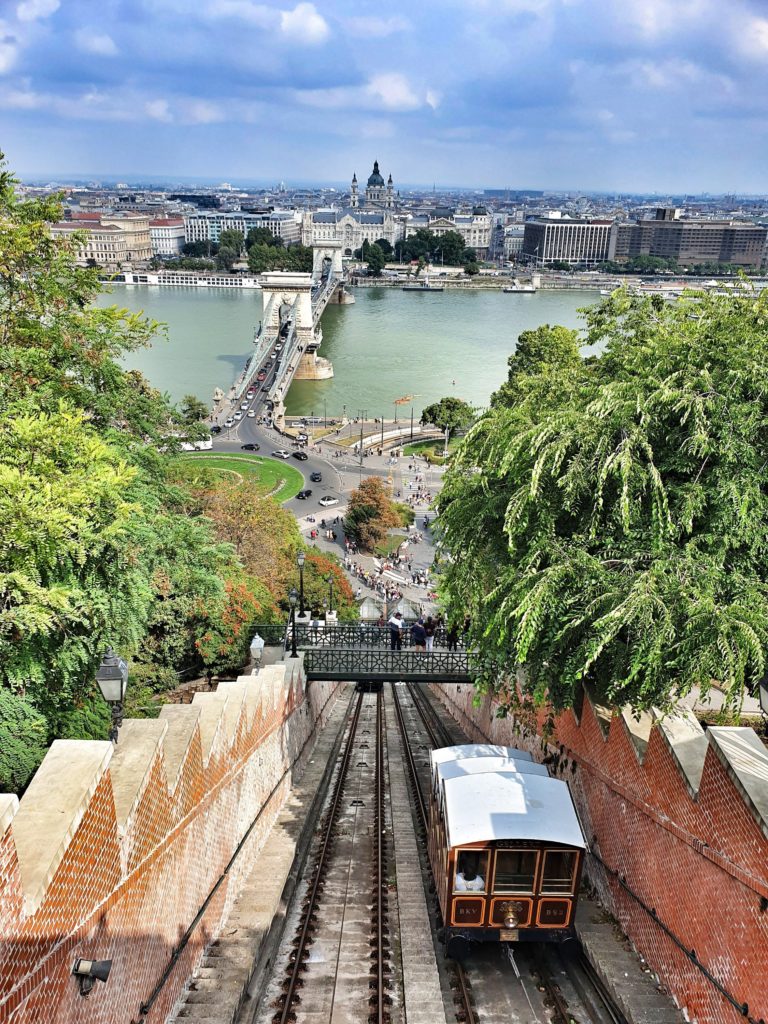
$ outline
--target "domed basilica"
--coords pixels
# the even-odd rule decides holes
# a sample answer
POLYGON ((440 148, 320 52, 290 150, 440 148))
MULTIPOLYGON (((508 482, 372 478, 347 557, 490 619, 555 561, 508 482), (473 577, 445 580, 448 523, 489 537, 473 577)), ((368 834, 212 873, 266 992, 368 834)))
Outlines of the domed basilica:
POLYGON ((379 169, 379 165, 376 159, 373 166, 373 170, 367 181, 364 200, 360 202, 356 172, 353 176, 350 191, 350 208, 357 208, 363 205, 367 208, 378 208, 393 209, 395 205, 393 180, 390 173, 386 185, 379 169))

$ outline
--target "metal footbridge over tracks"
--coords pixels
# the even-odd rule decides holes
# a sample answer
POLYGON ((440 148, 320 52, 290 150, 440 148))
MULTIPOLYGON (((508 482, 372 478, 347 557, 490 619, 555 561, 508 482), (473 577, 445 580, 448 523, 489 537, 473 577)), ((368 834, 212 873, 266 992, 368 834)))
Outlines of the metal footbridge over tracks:
MULTIPOLYGON (((465 649, 459 639, 456 647, 448 650, 446 630, 441 626, 435 634, 433 651, 426 653, 407 645, 407 630, 403 630, 402 649, 392 649, 389 628, 363 624, 315 625, 296 624, 295 650, 303 653, 304 670, 309 680, 351 681, 358 682, 471 683, 477 673, 473 653, 465 649)), ((254 628, 269 646, 284 647, 286 657, 290 657, 294 646, 292 628, 283 624, 257 624, 254 628)))

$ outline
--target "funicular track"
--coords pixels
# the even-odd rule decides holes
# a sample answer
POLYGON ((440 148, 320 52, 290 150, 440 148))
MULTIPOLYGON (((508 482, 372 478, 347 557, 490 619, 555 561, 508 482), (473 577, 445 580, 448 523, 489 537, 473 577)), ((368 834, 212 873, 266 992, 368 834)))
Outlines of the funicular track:
POLYGON ((328 804, 320 827, 316 851, 280 994, 272 1002, 272 1024, 300 1023, 305 1016, 315 1022, 325 1010, 329 1021, 346 1014, 349 1018, 374 1024, 389 1024, 388 996, 389 954, 387 888, 388 853, 385 835, 385 781, 383 694, 362 694, 357 695, 328 804), (354 908, 357 913, 370 909, 369 935, 361 936, 357 920, 344 922, 347 909, 343 894, 355 894, 361 888, 366 909, 354 908), (364 946, 371 964, 367 979, 357 977, 353 983, 344 973, 354 945, 360 957, 364 946), (375 709, 375 755, 371 780, 367 722, 372 705, 375 709), (370 889, 359 885, 361 869, 358 854, 369 847, 370 889), (318 956, 312 955, 321 944, 325 950, 318 956))
MULTIPOLYGON (((580 943, 575 940, 563 948, 536 944, 513 953, 511 946, 507 948, 508 967, 506 974, 507 983, 516 981, 531 1013, 519 1018, 537 1024, 626 1024, 626 1020, 587 958, 580 943), (525 979, 525 973, 529 968, 534 979, 525 979), (543 990, 546 999, 537 1003, 537 998, 543 990)), ((457 996, 456 1020, 477 1024, 495 1019, 483 1010, 485 986, 476 978, 483 970, 467 970, 459 964, 451 962, 455 972, 457 996)), ((422 835, 426 842, 428 809, 413 749, 413 736, 409 738, 401 701, 393 684, 393 699, 417 814, 422 825, 422 835)), ((405 690, 433 749, 456 743, 435 709, 418 686, 408 683, 405 690)))

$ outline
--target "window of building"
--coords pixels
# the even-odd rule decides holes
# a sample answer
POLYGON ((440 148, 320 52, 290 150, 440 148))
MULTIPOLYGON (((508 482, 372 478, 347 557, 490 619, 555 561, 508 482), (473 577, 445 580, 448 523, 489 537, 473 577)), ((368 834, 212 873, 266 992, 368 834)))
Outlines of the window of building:
POLYGON ((482 850, 463 850, 458 853, 454 879, 454 891, 468 891, 485 892, 488 878, 489 862, 489 852, 482 850))

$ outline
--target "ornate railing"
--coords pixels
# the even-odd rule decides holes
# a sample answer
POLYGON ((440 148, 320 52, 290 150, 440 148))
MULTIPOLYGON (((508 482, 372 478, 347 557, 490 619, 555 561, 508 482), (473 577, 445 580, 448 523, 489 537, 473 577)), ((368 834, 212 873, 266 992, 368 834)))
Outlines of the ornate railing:
MULTIPOLYGON (((342 647, 391 648, 391 636, 389 627, 363 623, 342 623, 335 625, 327 625, 323 623, 318 625, 296 624, 296 639, 297 647, 342 647)), ((291 644, 291 628, 289 624, 270 624, 268 625, 257 625, 253 628, 263 637, 267 644, 291 644)), ((449 645, 445 626, 439 626, 434 635, 434 649, 439 650, 447 650, 449 645)), ((404 623, 402 633, 402 646, 409 649, 413 647, 409 623, 404 623)), ((465 638, 460 632, 453 647, 462 651, 466 649, 465 638)))
POLYGON ((382 649, 357 647, 351 648, 310 647, 304 649, 304 668, 308 679, 375 682, 386 681, 444 682, 470 682, 473 676, 473 657, 466 652, 446 651, 424 653, 411 650, 394 651, 382 649))

